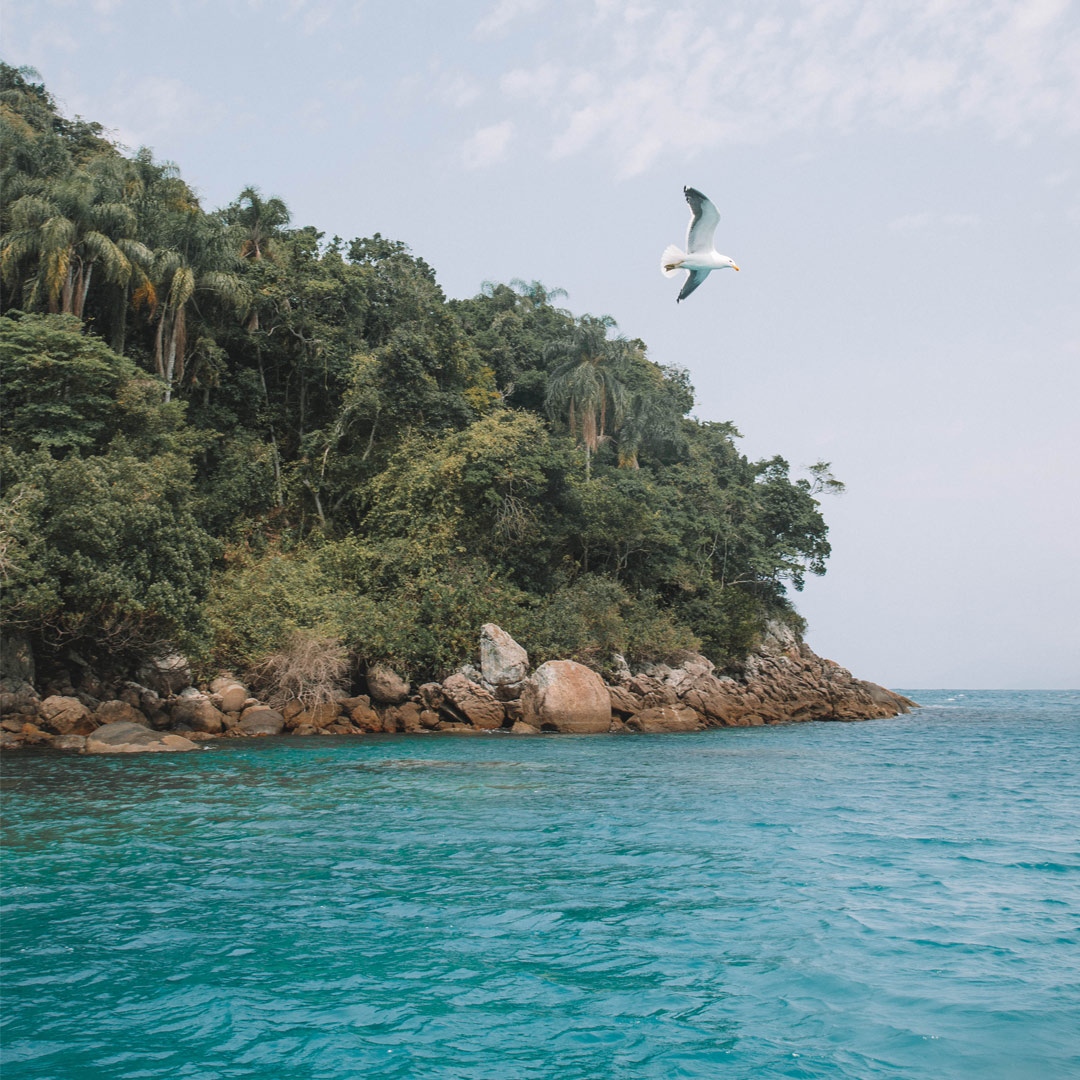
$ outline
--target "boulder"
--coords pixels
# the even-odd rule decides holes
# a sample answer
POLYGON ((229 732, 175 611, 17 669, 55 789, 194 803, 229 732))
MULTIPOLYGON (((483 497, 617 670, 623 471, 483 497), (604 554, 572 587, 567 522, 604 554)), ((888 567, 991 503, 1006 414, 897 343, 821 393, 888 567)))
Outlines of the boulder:
POLYGON ((362 733, 358 729, 342 717, 337 721, 320 730, 320 734, 347 735, 357 735, 362 733))
POLYGON ((510 734, 515 735, 538 735, 541 733, 539 728, 520 720, 513 723, 509 730, 510 734))
POLYGON ((608 685, 611 711, 625 715, 631 715, 640 711, 643 706, 642 699, 636 695, 626 686, 621 684, 616 686, 608 685))
POLYGON ((443 705, 445 700, 442 689, 441 684, 432 682, 423 684, 418 687, 417 691, 421 704, 426 708, 437 712, 443 705))
POLYGON ((0 715, 19 714, 36 715, 41 702, 39 696, 31 684, 16 680, 0 679, 0 715))
POLYGON ((610 671, 610 680, 614 683, 619 684, 627 682, 632 678, 632 673, 625 657, 619 653, 614 653, 611 658, 610 671))
MULTIPOLYGON (((55 695, 47 698, 38 705, 41 727, 47 731, 57 735, 65 735, 73 733, 86 734, 82 729, 86 725, 90 715, 88 708, 76 698, 55 695)), ((94 726, 91 722, 90 729, 94 726)))
POLYGON ((358 704, 370 704, 370 698, 366 695, 357 695, 353 696, 342 692, 337 692, 334 699, 343 713, 350 713, 358 704))
POLYGON ((496 729, 501 727, 506 715, 504 706, 481 684, 470 680, 463 674, 457 673, 448 677, 443 683, 441 688, 444 699, 443 709, 481 729, 496 729))
POLYGON ((306 710, 303 702, 298 699, 291 699, 285 703, 280 711, 287 722, 306 710))
POLYGON ((239 721, 231 730, 248 736, 269 736, 281 734, 285 726, 285 720, 281 713, 266 706, 254 705, 245 710, 239 721))
POLYGON ((93 718, 100 725, 122 722, 137 724, 148 727, 149 721, 139 708, 125 701, 118 699, 100 702, 94 713, 93 718))
POLYGON ((632 730, 649 733, 696 731, 704 726, 701 717, 691 708, 680 705, 665 705, 644 710, 630 717, 625 724, 632 730))
POLYGON ((188 725, 193 731, 208 734, 220 734, 225 728, 224 716, 208 699, 194 705, 191 711, 188 725))
POLYGON ((545 662, 526 682, 521 700, 523 720, 541 729, 572 733, 607 732, 611 721, 611 701, 607 687, 597 673, 577 662, 566 660, 545 662))
POLYGON ((342 715, 338 702, 330 702, 308 707, 290 717, 284 717, 286 730, 293 730, 302 726, 310 726, 318 730, 325 728, 337 722, 342 715))
POLYGON ((351 700, 357 702, 349 712, 351 722, 362 731, 374 732, 383 731, 382 719, 371 704, 369 698, 365 695, 351 700))
POLYGON ((143 665, 137 673, 138 682, 153 690, 162 697, 168 697, 176 694, 193 683, 190 666, 186 658, 179 654, 172 654, 154 659, 143 665))
POLYGON ((24 744, 30 745, 51 744, 54 736, 42 730, 32 723, 27 722, 22 725, 21 729, 16 737, 24 744))
POLYGON ((195 743, 179 735, 157 732, 137 723, 118 721, 103 725, 86 737, 85 752, 91 754, 181 751, 197 749, 195 743))
POLYGON ((24 631, 6 629, 0 637, 0 678, 10 679, 18 683, 34 684, 35 676, 35 668, 34 659, 28 636, 24 631))
POLYGON ((384 711, 383 723, 385 731, 412 732, 421 730, 421 706, 414 702, 408 701, 398 705, 389 707, 384 711))
POLYGON ((408 696, 410 687, 409 683, 386 665, 377 664, 368 668, 366 675, 369 693, 372 699, 383 704, 398 704, 404 701, 408 696))
POLYGON ((223 683, 222 680, 215 680, 211 685, 211 690, 220 697, 220 709, 224 712, 237 712, 242 710, 249 695, 247 687, 235 680, 229 680, 223 683))
POLYGON ((494 687, 522 683, 528 672, 528 656, 526 650, 521 646, 508 634, 495 624, 490 623, 482 625, 480 643, 481 671, 484 682, 494 687))

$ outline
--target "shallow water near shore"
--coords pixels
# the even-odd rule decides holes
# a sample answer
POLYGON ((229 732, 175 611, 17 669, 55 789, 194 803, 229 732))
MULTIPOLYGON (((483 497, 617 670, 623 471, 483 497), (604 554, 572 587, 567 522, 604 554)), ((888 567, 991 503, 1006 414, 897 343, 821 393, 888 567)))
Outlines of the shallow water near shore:
POLYGON ((5 1079, 420 1078, 427 1080, 593 1080, 648 1077, 1054 1080, 1080 1075, 1080 692, 905 691, 927 707, 895 720, 624 737, 386 736, 221 740, 196 753, 92 757, 23 752, 4 759, 3 1075, 5 1079))

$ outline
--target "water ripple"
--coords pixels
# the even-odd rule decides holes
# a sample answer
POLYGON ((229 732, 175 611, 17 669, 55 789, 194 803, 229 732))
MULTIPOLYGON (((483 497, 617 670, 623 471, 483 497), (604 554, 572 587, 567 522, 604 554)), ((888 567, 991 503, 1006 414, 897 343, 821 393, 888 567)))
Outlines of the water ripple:
POLYGON ((199 754, 81 759, 30 753, 6 760, 2 1057, 5 1080, 224 1078, 567 1080, 782 1077, 839 1080, 1060 1080, 1080 1074, 1080 841, 1080 800, 1074 764, 1080 739, 1080 694, 948 692, 916 695, 937 707, 893 721, 854 725, 811 725, 620 739, 559 737, 529 740, 410 737, 228 741, 199 754))

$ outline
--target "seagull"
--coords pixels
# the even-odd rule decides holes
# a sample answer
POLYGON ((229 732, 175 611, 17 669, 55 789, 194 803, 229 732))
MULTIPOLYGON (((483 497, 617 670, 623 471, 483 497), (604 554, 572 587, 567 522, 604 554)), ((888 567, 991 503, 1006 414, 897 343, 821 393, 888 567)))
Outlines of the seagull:
POLYGON ((714 232, 720 219, 719 214, 712 202, 698 190, 684 186, 684 194, 691 209, 692 215, 687 235, 687 251, 683 252, 674 244, 668 246, 662 254, 661 271, 665 277, 672 277, 682 268, 689 272, 685 282, 677 298, 677 302, 684 300, 701 284, 712 270, 725 268, 740 269, 731 258, 716 252, 714 245, 714 232))

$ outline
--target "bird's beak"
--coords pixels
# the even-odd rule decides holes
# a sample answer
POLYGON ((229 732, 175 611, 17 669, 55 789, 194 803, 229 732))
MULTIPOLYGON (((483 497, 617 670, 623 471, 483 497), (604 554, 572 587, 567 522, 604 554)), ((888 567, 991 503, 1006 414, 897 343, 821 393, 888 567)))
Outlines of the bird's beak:
POLYGON ((733 264, 733 266, 734 270, 739 271, 740 268, 736 265, 733 264))

